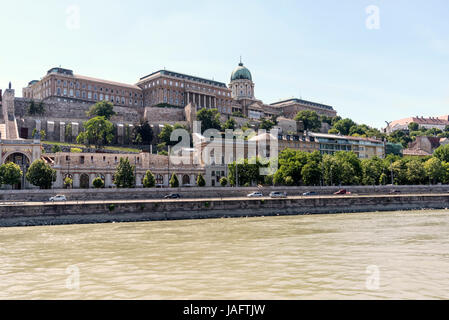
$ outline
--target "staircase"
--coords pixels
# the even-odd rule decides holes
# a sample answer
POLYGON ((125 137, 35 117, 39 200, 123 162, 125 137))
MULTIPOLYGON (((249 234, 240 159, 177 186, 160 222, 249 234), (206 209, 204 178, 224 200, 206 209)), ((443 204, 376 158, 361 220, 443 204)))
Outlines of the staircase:
POLYGON ((16 119, 14 116, 12 120, 8 119, 6 122, 7 127, 8 126, 7 130, 8 134, 7 138, 11 140, 14 140, 19 139, 18 129, 17 126, 16 119))

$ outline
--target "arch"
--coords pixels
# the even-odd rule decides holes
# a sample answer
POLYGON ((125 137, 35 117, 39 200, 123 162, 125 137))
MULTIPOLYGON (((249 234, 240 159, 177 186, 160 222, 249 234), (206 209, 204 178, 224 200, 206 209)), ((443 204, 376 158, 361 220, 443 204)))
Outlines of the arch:
POLYGON ((23 189, 25 186, 25 177, 28 170, 31 164, 30 157, 29 159, 28 155, 22 152, 18 151, 15 151, 8 153, 5 155, 3 163, 10 163, 10 162, 14 163, 19 166, 22 172, 22 177, 20 182, 12 187, 14 189, 23 189))
POLYGON ((80 188, 86 189, 89 188, 90 183, 89 179, 89 175, 85 173, 84 173, 80 175, 80 188))
POLYGON ((186 174, 185 173, 182 177, 182 184, 183 186, 190 185, 190 176, 186 174))

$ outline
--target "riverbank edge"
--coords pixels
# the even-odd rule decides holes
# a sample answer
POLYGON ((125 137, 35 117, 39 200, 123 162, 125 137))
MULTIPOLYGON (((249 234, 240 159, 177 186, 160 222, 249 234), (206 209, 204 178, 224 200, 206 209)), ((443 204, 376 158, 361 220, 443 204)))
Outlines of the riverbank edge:
POLYGON ((415 210, 440 210, 449 208, 449 195, 445 194, 434 195, 381 196, 321 197, 294 199, 273 199, 261 200, 257 199, 233 200, 213 200, 183 201, 177 200, 169 202, 139 202, 113 201, 91 204, 58 204, 30 205, 26 207, 14 206, 0 206, 0 227, 11 227, 57 225, 136 222, 205 219, 255 217, 324 214, 336 214, 366 212, 406 211, 415 210), (20 213, 20 210, 26 210, 27 214, 20 213))

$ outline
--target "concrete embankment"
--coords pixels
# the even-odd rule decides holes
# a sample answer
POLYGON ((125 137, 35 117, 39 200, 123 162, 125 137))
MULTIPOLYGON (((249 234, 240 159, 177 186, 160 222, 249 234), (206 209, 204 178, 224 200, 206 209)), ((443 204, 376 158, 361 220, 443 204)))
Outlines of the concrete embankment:
POLYGON ((65 203, 35 203, 29 202, 4 204, 0 205, 0 226, 21 226, 67 224, 118 222, 169 220, 188 219, 221 218, 313 214, 345 213, 358 212, 385 211, 425 209, 445 209, 449 207, 449 194, 410 194, 407 195, 336 196, 304 197, 293 197, 285 199, 245 199, 241 198, 219 199, 150 200, 106 201, 91 201, 83 202, 69 201, 65 203))

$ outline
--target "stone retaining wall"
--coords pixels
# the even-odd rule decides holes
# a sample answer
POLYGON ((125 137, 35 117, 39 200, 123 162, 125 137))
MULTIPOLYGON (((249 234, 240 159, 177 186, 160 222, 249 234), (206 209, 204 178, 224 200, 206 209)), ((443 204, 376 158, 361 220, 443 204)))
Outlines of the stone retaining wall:
POLYGON ((420 195, 394 196, 386 195, 384 196, 360 196, 324 197, 293 199, 273 199, 263 200, 259 199, 237 200, 214 200, 210 201, 198 200, 178 200, 166 202, 145 201, 129 202, 124 201, 84 204, 68 204, 60 203, 41 205, 27 205, 22 207, 18 205, 0 206, 0 226, 50 225, 58 224, 120 222, 190 219, 242 217, 313 214, 364 212, 423 209, 447 209, 449 205, 449 195, 420 195))

